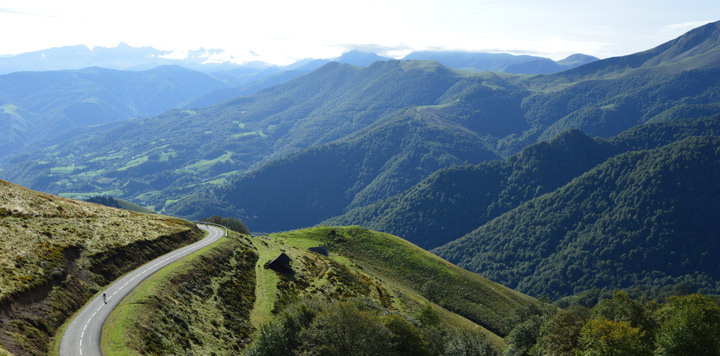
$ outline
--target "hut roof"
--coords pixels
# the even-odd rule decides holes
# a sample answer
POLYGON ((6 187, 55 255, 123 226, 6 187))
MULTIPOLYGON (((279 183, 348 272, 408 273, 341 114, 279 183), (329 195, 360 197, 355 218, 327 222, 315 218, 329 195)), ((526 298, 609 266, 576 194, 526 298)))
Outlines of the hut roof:
POLYGON ((291 261, 290 257, 284 253, 280 253, 275 259, 268 263, 267 267, 275 271, 285 273, 291 272, 292 270, 290 263, 291 261))
POLYGON ((308 248, 309 251, 317 253, 325 256, 329 256, 328 248, 325 246, 318 246, 316 247, 312 247, 308 248))

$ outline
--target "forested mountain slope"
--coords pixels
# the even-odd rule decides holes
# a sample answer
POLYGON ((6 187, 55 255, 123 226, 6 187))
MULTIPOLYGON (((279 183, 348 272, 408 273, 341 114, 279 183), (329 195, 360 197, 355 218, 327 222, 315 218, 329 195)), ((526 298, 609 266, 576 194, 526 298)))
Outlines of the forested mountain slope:
POLYGON ((553 192, 533 199, 489 222, 464 237, 435 250, 439 255, 464 267, 532 295, 563 296, 591 288, 645 288, 650 289, 682 282, 712 293, 720 293, 720 273, 715 258, 720 252, 717 235, 720 191, 717 182, 720 177, 720 138, 715 137, 691 137, 656 149, 633 151, 617 155, 553 192))
POLYGON ((593 139, 576 130, 566 131, 550 141, 532 145, 504 161, 496 161, 475 165, 457 166, 439 170, 408 190, 387 199, 365 206, 352 209, 343 215, 326 220, 324 224, 337 225, 358 224, 374 230, 386 232, 403 237, 424 248, 431 249, 459 238, 500 215, 535 197, 551 192, 609 158, 622 152, 655 148, 692 136, 720 136, 720 115, 705 118, 680 120, 638 126, 607 140, 593 139))
POLYGON ((403 108, 421 105, 434 105, 447 90, 465 76, 433 62, 377 62, 366 69, 332 62, 309 75, 269 89, 250 97, 237 99, 205 109, 172 111, 151 119, 135 121, 49 147, 41 147, 29 153, 8 159, 2 174, 12 180, 42 190, 61 193, 109 193, 162 209, 168 199, 180 197, 208 182, 220 183, 229 175, 247 170, 258 163, 318 144, 323 144, 352 134, 371 125, 384 116, 403 108))
POLYGON ((492 160, 498 157, 484 140, 461 126, 433 116, 420 115, 417 110, 409 110, 386 117, 385 121, 374 125, 360 134, 324 145, 316 146, 271 162, 219 188, 198 193, 173 205, 167 212, 174 215, 196 217, 211 214, 236 216, 257 231, 275 231, 313 225, 322 220, 341 213, 348 206, 363 205, 385 198, 411 186, 437 169, 451 165, 492 160))

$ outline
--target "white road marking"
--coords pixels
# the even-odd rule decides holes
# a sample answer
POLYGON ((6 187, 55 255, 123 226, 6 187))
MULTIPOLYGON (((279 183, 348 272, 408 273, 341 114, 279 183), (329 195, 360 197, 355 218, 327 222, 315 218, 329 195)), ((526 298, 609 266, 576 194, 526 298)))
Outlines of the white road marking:
MULTIPOLYGON (((210 244, 216 241, 218 239, 210 241, 201 242, 188 246, 180 250, 172 256, 166 258, 162 261, 157 263, 151 267, 146 269, 140 273, 134 276, 121 287, 117 290, 109 297, 106 298, 108 301, 131 281, 137 278, 137 277, 150 271, 159 265, 184 254, 189 251, 193 250, 197 250, 210 244)), ((86 322, 80 337, 79 344, 79 354, 83 356, 82 347, 85 332, 88 326, 94 317, 106 302, 98 307, 98 308, 86 322)), ((164 265, 157 269, 158 270, 164 267, 164 265)), ((112 288, 112 284, 108 289, 112 288)), ((150 273, 153 274, 156 270, 150 273)))

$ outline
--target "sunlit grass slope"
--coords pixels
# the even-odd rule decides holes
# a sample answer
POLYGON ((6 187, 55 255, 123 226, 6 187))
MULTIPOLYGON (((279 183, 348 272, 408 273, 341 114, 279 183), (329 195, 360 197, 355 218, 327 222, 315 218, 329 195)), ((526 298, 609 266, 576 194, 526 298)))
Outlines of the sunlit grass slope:
POLYGON ((453 329, 481 332, 496 349, 502 349, 504 336, 511 330, 518 311, 533 306, 543 307, 541 302, 492 282, 478 275, 463 270, 397 237, 356 227, 318 227, 255 237, 234 235, 172 266, 169 270, 147 280, 114 312, 104 330, 104 351, 106 355, 136 355, 155 352, 181 354, 235 354, 257 336, 257 331, 294 302, 311 298, 332 302, 362 299, 374 301, 379 307, 411 317, 417 317, 423 308, 431 307, 438 312, 444 324, 453 329), (292 272, 278 273, 265 266, 282 252, 290 257, 292 272), (329 257, 307 250, 318 246, 328 246, 329 257), (230 318, 225 313, 234 305, 244 305, 230 318), (236 292, 220 296, 231 280, 236 292), (242 332, 237 334, 227 332, 238 326, 242 332))
POLYGON ((137 213, 40 193, 0 180, 0 306, 4 312, 0 316, 0 344, 11 353, 22 355, 46 355, 49 341, 58 327, 100 288, 127 271, 156 256, 198 239, 201 235, 194 225, 179 219, 163 216, 137 213))

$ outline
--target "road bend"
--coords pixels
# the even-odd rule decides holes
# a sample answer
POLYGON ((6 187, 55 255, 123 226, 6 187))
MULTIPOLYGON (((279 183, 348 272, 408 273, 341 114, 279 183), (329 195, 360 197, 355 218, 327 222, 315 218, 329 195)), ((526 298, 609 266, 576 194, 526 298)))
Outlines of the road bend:
POLYGON ((204 239, 159 257, 143 265, 114 282, 104 290, 105 296, 105 301, 102 293, 87 303, 84 307, 69 324, 62 337, 60 347, 60 356, 102 356, 100 344, 102 327, 110 313, 116 308, 120 301, 142 282, 147 277, 169 264, 218 240, 225 235, 225 231, 218 227, 198 224, 197 226, 209 233, 204 239))

